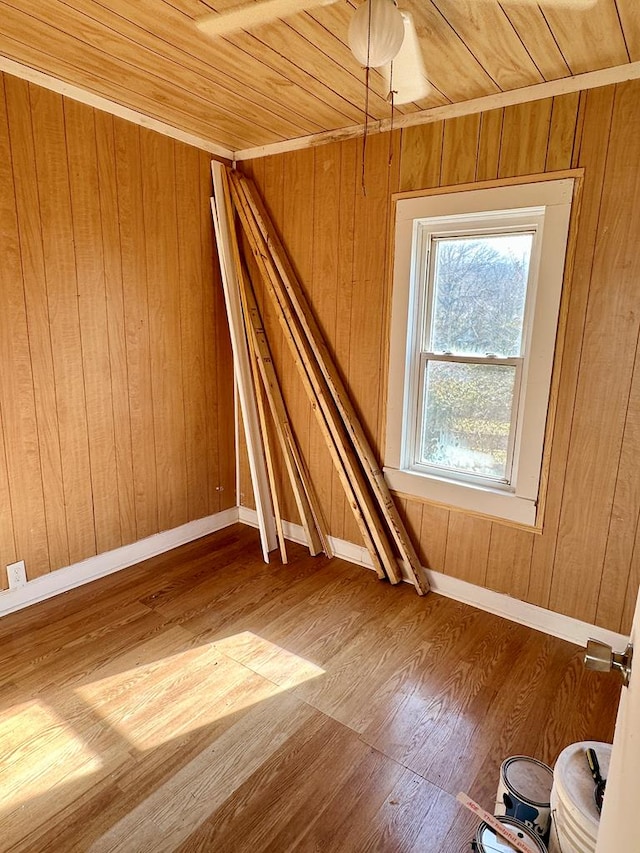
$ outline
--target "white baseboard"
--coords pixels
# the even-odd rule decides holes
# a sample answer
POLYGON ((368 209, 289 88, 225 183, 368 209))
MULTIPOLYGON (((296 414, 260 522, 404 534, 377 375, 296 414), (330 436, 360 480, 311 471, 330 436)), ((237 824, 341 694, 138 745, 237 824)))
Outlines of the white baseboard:
MULTIPOLYGON (((57 570, 28 582, 25 586, 0 592, 0 617, 140 562, 228 526, 238 521, 257 528, 256 511, 245 507, 233 507, 222 512, 186 524, 57 570)), ((467 582, 433 570, 425 569, 433 592, 470 605, 515 622, 582 646, 592 637, 607 643, 616 649, 625 648, 628 637, 467 582)), ((333 537, 328 537, 335 556, 368 569, 373 568, 368 551, 363 546, 333 537)), ((285 535, 291 540, 301 544, 307 544, 302 526, 284 521, 283 526, 285 535)))
MULTIPOLYGON (((614 649, 624 649, 629 637, 520 600, 429 569, 425 569, 433 592, 491 613, 512 621, 584 647, 590 637, 611 645, 614 649)), ((350 562, 372 569, 373 565, 366 548, 344 540, 329 537, 335 556, 350 562)), ((302 526, 283 521, 283 529, 286 537, 300 544, 307 544, 302 526)), ((257 526, 255 511, 241 506, 238 512, 238 520, 252 526, 257 526)))
POLYGON ((187 523, 176 528, 156 534, 128 545, 106 552, 57 570, 28 582, 25 586, 0 592, 0 616, 4 615, 49 598, 99 578, 128 567, 228 526, 238 521, 238 507, 233 507, 219 513, 187 523))

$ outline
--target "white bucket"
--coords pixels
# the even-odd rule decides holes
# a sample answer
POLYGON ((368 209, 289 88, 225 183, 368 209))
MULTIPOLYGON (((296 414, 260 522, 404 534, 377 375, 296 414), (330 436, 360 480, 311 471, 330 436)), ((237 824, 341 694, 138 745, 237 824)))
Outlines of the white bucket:
POLYGON ((549 851, 556 853, 594 853, 596 840, 587 835, 578 824, 573 822, 562 802, 557 800, 555 789, 551 796, 552 814, 552 823, 549 844, 549 851))
POLYGON ((549 848, 550 853, 595 853, 600 816, 596 807, 594 794, 595 786, 585 755, 587 748, 593 748, 597 755, 603 778, 607 777, 611 750, 611 744, 590 741, 571 744, 559 756, 554 769, 554 782, 551 797, 552 818, 553 822, 549 848))
MULTIPOLYGON (((487 823, 483 822, 478 827, 475 839, 475 850, 479 853, 514 853, 515 849, 512 844, 497 834, 487 823)), ((497 819, 509 829, 517 834, 529 848, 532 853, 547 853, 547 849, 534 831, 530 829, 519 821, 507 816, 501 816, 497 819)))
POLYGON ((525 756, 512 756, 503 761, 500 771, 500 778, 496 796, 494 814, 510 816, 522 822, 540 838, 546 842, 549 833, 551 814, 550 795, 553 784, 553 770, 545 764, 533 758, 525 756))

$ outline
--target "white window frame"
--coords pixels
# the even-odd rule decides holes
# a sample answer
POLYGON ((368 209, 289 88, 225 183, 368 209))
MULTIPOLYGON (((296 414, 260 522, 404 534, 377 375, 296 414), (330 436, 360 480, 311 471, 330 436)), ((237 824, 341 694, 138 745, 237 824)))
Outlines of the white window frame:
POLYGON ((574 184, 574 177, 399 198, 396 203, 395 245, 385 458, 384 472, 391 489, 446 505, 535 527, 546 423, 574 184), (493 228, 500 234, 506 229, 536 230, 530 266, 523 336, 523 350, 510 483, 503 484, 468 475, 428 469, 413 463, 420 390, 418 386, 420 335, 427 296, 424 242, 434 232, 475 233, 493 228))

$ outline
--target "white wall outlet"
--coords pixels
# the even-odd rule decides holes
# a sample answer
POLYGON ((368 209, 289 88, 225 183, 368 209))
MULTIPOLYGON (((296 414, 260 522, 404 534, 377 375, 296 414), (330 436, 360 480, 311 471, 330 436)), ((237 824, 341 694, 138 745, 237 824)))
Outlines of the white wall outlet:
POLYGON ((20 560, 20 561, 7 565, 7 572, 9 587, 11 589, 16 589, 25 586, 27 582, 25 563, 24 560, 20 560))

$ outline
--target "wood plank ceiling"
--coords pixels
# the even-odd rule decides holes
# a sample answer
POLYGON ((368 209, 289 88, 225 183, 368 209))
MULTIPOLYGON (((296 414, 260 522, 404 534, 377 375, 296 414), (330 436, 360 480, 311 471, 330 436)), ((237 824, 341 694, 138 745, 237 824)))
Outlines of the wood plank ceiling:
MULTIPOLYGON (((346 46, 347 27, 358 0, 344 0, 247 31, 212 40, 197 30, 193 19, 211 10, 222 11, 236 5, 236 0, 67 0, 0 0, 0 55, 234 152, 364 123, 364 72, 346 46)), ((400 115, 507 91, 640 60, 640 14, 637 0, 399 0, 399 7, 413 13, 432 90, 424 100, 397 108, 400 115)), ((389 118, 384 79, 375 71, 368 111, 373 119, 389 118)))

